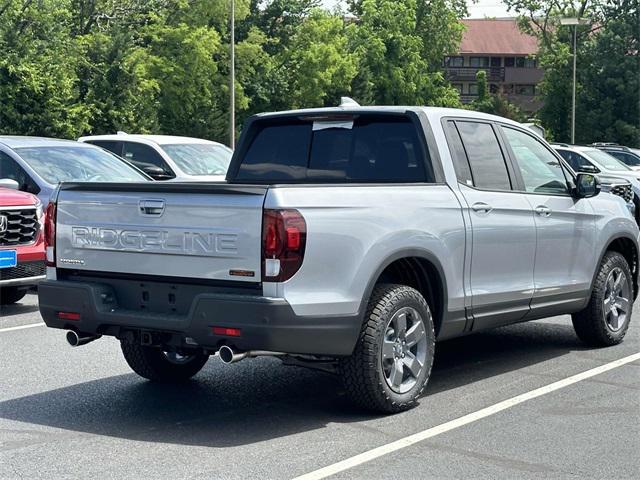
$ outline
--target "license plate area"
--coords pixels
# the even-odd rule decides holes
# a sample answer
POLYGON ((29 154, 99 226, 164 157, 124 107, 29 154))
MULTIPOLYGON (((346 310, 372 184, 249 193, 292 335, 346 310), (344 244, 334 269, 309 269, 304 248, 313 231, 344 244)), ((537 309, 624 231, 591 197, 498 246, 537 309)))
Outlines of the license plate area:
POLYGON ((261 295, 262 291, 260 284, 249 285, 233 283, 229 286, 215 285, 205 285, 198 283, 159 281, 145 278, 131 279, 130 274, 120 278, 114 278, 111 274, 103 276, 99 274, 88 275, 84 272, 58 269, 58 279, 68 281, 100 285, 105 293, 98 300, 99 308, 108 310, 113 309, 133 310, 152 314, 169 315, 184 317, 188 315, 197 296, 203 294, 228 294, 261 295))
POLYGON ((8 268, 12 268, 17 266, 17 250, 0 250, 0 269, 8 268))

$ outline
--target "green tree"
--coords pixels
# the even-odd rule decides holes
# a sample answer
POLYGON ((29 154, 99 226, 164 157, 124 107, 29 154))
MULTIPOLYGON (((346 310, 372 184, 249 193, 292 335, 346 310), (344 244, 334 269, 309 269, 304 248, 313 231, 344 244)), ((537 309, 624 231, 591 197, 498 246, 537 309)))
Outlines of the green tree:
POLYGON ((67 0, 41 0, 37 2, 30 0, 9 0, 0 4, 0 89, 0 132, 7 133, 56 136, 72 138, 87 129, 90 114, 89 109, 79 101, 78 80, 76 74, 80 50, 70 37, 70 6, 67 0))
MULTIPOLYGON (((358 73, 354 80, 352 89, 355 97, 364 103, 383 104, 419 104, 426 105, 459 106, 458 92, 445 81, 441 68, 443 57, 459 37, 460 32, 458 22, 438 33, 440 39, 432 39, 435 45, 441 46, 431 51, 429 49, 424 16, 418 21, 418 2, 411 0, 396 1, 388 0, 364 0, 350 3, 358 18, 357 28, 352 31, 352 49, 360 58, 358 73)), ((451 10, 447 2, 433 2, 429 15, 450 14, 451 10)))
POLYGON ((499 94, 490 94, 487 78, 487 74, 485 70, 479 70, 476 75, 476 80, 478 87, 478 96, 470 105, 471 109, 512 119, 521 122, 526 121, 526 115, 515 105, 509 102, 506 98, 499 94))
MULTIPOLYGON (((230 38, 228 0, 0 0, 0 132, 74 137, 87 133, 111 133, 117 130, 193 135, 224 141, 228 138, 230 38)), ((340 96, 349 93, 363 103, 459 105, 457 94, 443 78, 441 59, 459 43, 461 26, 457 20, 464 14, 464 0, 365 0, 352 2, 348 16, 337 10, 329 12, 318 9, 321 0, 236 0, 236 107, 239 123, 248 115, 260 111, 336 104, 340 96)))
POLYGON ((281 58, 282 67, 290 77, 287 92, 287 102, 290 108, 321 106, 329 104, 335 105, 340 96, 350 92, 350 85, 357 72, 357 55, 350 52, 344 22, 341 18, 321 10, 314 10, 289 41, 286 49, 277 57, 281 58))
POLYGON ((567 0, 556 1, 546 0, 505 0, 505 3, 521 14, 520 28, 538 37, 540 49, 538 57, 540 64, 545 70, 545 75, 540 87, 543 106, 538 115, 543 124, 557 141, 570 141, 572 75, 573 27, 560 26, 559 20, 563 17, 578 17, 591 19, 591 24, 578 27, 576 134, 576 143, 590 143, 594 141, 611 141, 632 145, 640 145, 640 58, 638 54, 640 23, 637 0, 581 0, 577 3, 567 0))

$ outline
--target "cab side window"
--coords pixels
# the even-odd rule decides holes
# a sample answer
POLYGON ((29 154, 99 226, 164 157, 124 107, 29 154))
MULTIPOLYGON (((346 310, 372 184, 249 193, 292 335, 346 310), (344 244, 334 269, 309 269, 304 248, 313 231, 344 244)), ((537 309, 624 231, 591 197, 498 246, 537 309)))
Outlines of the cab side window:
POLYGON ((568 195, 569 191, 562 167, 559 160, 539 141, 532 136, 519 130, 507 127, 502 127, 504 134, 514 156, 524 182, 525 190, 531 193, 541 193, 561 195, 568 195))
POLYGON ((17 182, 20 190, 36 195, 40 192, 40 188, 20 165, 6 153, 0 151, 0 178, 11 179, 17 182))
POLYGON ((491 124, 472 121, 454 121, 459 133, 465 155, 468 161, 474 186, 479 189, 494 190, 511 190, 512 186, 504 155, 491 124))

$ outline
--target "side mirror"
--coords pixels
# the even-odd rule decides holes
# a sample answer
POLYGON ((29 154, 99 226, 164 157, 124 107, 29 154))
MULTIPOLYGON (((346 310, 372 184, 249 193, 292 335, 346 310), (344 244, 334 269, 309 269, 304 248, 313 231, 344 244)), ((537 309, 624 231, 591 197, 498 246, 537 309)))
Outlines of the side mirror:
POLYGON ((141 170, 155 180, 169 180, 175 177, 169 173, 162 168, 157 166, 142 166, 141 170))
POLYGON ((584 165, 580 167, 579 172, 591 174, 595 174, 599 173, 599 172, 598 168, 592 165, 584 165))
POLYGON ((0 188, 6 188, 15 190, 19 190, 19 183, 13 179, 5 178, 4 179, 0 179, 0 188))
POLYGON ((601 190, 601 183, 598 177, 594 175, 585 173, 578 173, 576 179, 575 197, 580 198, 588 198, 593 197, 599 194, 601 190))

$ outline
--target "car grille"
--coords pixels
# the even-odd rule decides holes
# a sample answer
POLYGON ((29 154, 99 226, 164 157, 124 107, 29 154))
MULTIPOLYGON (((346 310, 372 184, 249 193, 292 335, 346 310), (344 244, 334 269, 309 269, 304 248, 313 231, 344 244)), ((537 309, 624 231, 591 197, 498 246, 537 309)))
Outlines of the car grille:
POLYGON ((18 264, 16 267, 6 268, 0 269, 0 282, 4 280, 11 280, 34 277, 46 275, 46 270, 44 261, 38 261, 36 262, 26 262, 18 264))
POLYGON ((622 197, 627 203, 631 203, 633 199, 633 193, 631 185, 627 184, 628 185, 616 185, 611 188, 611 193, 618 196, 622 197))
POLYGON ((26 208, 24 209, 0 209, 0 216, 7 217, 6 223, 2 220, 3 231, 0 231, 0 246, 14 246, 32 244, 35 240, 39 229, 36 208, 26 208))

